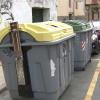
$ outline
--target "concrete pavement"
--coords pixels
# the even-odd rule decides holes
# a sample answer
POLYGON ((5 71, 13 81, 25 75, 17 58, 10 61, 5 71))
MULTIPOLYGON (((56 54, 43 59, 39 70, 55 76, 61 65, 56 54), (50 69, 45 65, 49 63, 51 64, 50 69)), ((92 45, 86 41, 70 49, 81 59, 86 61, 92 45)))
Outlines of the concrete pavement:
POLYGON ((6 85, 4 77, 4 75, 1 63, 0 61, 0 93, 4 91, 6 89, 6 85))
MULTIPOLYGON (((87 95, 87 93, 90 87, 90 85, 93 79, 93 77, 95 73, 96 69, 98 65, 98 63, 100 59, 100 53, 99 55, 95 55, 92 57, 92 61, 86 66, 86 70, 84 71, 76 71, 74 72, 74 76, 72 81, 71 83, 65 92, 61 97, 59 100, 85 100, 85 98, 87 95)), ((87 100, 99 100, 100 96, 100 74, 98 76, 97 83, 95 80, 95 83, 96 87, 92 87, 94 90, 92 96, 87 100)), ((7 91, 6 91, 1 94, 0 95, 0 100, 12 100, 10 96, 8 89, 7 91)), ((98 70, 99 72, 100 72, 100 70, 98 70)), ((89 91, 90 93, 92 92, 90 91, 89 91)))
POLYGON ((93 61, 89 63, 86 68, 86 71, 75 71, 74 73, 74 77, 72 82, 68 88, 60 99, 61 100, 85 100, 86 95, 91 82, 93 76, 97 65, 98 63, 98 61, 93 61))

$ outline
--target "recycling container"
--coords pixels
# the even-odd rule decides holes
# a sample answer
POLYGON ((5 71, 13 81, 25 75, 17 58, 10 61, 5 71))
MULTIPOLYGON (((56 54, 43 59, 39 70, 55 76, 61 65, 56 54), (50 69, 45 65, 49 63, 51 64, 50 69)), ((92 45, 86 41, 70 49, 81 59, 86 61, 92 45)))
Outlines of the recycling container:
MULTIPOLYGON (((70 40, 72 41, 68 41, 68 46, 69 50, 68 48, 68 52, 67 56, 71 59, 67 62, 69 63, 68 70, 68 75, 69 79, 68 77, 69 81, 68 80, 69 84, 73 78, 74 66, 74 61, 73 63, 74 57, 74 41, 73 43, 74 39, 70 40), (70 61, 71 60, 73 61, 70 61), (70 68, 70 66, 71 66, 71 67, 70 68)), ((62 23, 62 24, 59 22, 51 21, 46 22, 44 23, 43 21, 43 24, 50 25, 56 27, 56 26, 62 29, 62 30, 66 30, 66 28, 67 28, 69 27, 64 25, 66 24, 62 23)), ((67 30, 67 32, 69 35, 70 31, 70 30, 67 30)), ((66 45, 67 47, 67 44, 66 45)), ((66 70, 65 69, 65 71, 66 71, 66 70)))
POLYGON ((82 23, 86 25, 86 28, 91 28, 90 23, 82 20, 72 20, 78 23, 82 23))
POLYGON ((72 26, 75 32, 76 31, 82 30, 86 29, 86 25, 83 23, 78 22, 80 21, 74 20, 66 20, 68 21, 63 21, 63 23, 67 23, 67 24, 72 26), (76 21, 77 21, 77 22, 76 23, 76 21))
MULTIPOLYGON (((86 63, 87 65, 88 61, 91 61, 91 57, 92 49, 92 43, 91 38, 93 33, 93 29, 87 32, 87 43, 88 41, 87 48, 87 59, 86 63)), ((74 20, 74 22, 81 24, 85 24, 86 28, 84 29, 88 29, 91 28, 90 23, 82 20, 74 20)))
POLYGON ((74 45, 74 66, 75 68, 73 69, 78 70, 85 70, 86 63, 87 65, 90 60, 91 62, 91 56, 92 48, 91 37, 93 33, 93 28, 90 27, 88 22, 76 20, 71 20, 73 21, 64 21, 64 23, 71 25, 73 28, 75 33, 77 34, 75 38, 74 45))
POLYGON ((73 55, 74 55, 73 51, 74 47, 73 46, 75 34, 72 27, 68 25, 58 22, 64 27, 61 27, 57 25, 50 25, 49 22, 41 23, 22 24, 18 24, 15 22, 9 26, 0 31, 0 54, 2 62, 2 65, 4 73, 6 83, 12 99, 15 100, 58 100, 58 99, 63 93, 65 91, 69 84, 72 79, 71 72, 70 74, 69 69, 72 70, 72 67, 74 63, 73 55))

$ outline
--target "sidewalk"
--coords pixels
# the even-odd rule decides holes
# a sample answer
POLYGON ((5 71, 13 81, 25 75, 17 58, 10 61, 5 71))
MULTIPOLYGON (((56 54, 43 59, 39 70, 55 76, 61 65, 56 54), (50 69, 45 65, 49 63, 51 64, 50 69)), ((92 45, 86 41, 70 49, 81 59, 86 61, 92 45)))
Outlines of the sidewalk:
MULTIPOLYGON (((96 78, 93 78, 94 74, 95 76, 95 71, 97 76, 98 71, 99 73, 100 71, 100 69, 97 69, 97 67, 100 61, 100 54, 99 54, 97 55, 92 56, 92 59, 90 63, 86 66, 86 70, 84 71, 75 71, 73 74, 73 79, 71 83, 65 92, 61 97, 59 100, 99 100, 100 96, 100 74, 98 76, 97 82, 93 80, 96 78), (90 89, 89 94, 90 94, 89 99, 85 99, 85 98, 87 95, 89 89, 89 87, 90 89), (91 88, 90 87, 91 82, 93 81, 94 83, 91 88), (91 92, 93 92, 92 96, 91 93, 91 92), (96 87, 94 86, 95 84, 96 86, 96 87), (94 93, 93 91, 94 88, 94 93)), ((10 96, 10 94, 8 90, 6 90, 6 91, 0 94, 0 100, 12 100, 10 96)))
POLYGON ((6 88, 6 86, 4 76, 2 66, 0 61, 0 93, 2 93, 6 88))
MULTIPOLYGON (((71 83, 65 92, 61 97, 59 100, 85 100, 85 97, 87 93, 88 89, 94 74, 96 67, 98 63, 98 61, 91 61, 87 66, 85 71, 75 71, 73 76, 74 76, 72 81, 71 83)), ((1 94, 0 95, 0 100, 12 100, 10 96, 10 94, 8 90, 7 90, 1 94)), ((97 90, 100 90, 100 84, 99 86, 100 81, 98 81, 98 85, 95 90, 94 93, 93 99, 91 100, 100 100, 97 98, 100 98, 100 91, 97 90)), ((100 79, 100 74, 99 77, 100 79)), ((89 98, 88 100, 90 100, 89 98)))

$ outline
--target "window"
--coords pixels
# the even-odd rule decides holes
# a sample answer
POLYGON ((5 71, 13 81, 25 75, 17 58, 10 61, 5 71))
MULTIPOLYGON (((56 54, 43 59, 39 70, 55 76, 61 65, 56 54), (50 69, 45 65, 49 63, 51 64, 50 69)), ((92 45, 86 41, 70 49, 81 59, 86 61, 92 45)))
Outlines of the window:
POLYGON ((76 0, 76 9, 78 9, 78 2, 76 0))
POLYGON ((71 9, 71 0, 69 0, 69 6, 71 9))

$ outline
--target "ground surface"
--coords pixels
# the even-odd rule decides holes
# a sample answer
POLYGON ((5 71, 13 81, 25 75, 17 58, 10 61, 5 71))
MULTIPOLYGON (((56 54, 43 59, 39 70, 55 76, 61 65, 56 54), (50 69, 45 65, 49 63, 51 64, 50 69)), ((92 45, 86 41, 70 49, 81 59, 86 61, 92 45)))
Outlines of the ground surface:
POLYGON ((2 66, 0 61, 0 90, 4 88, 6 86, 4 76, 2 66))
MULTIPOLYGON (((61 97, 59 100, 100 100, 100 73, 99 75, 100 70, 99 66, 100 64, 99 62, 100 58, 100 54, 98 55, 93 55, 92 57, 92 61, 86 66, 86 70, 84 71, 75 71, 73 77, 74 75, 73 79, 71 83, 65 92, 61 97)), ((1 94, 0 95, 0 100, 11 100, 10 95, 8 90, 6 91, 1 94)))

